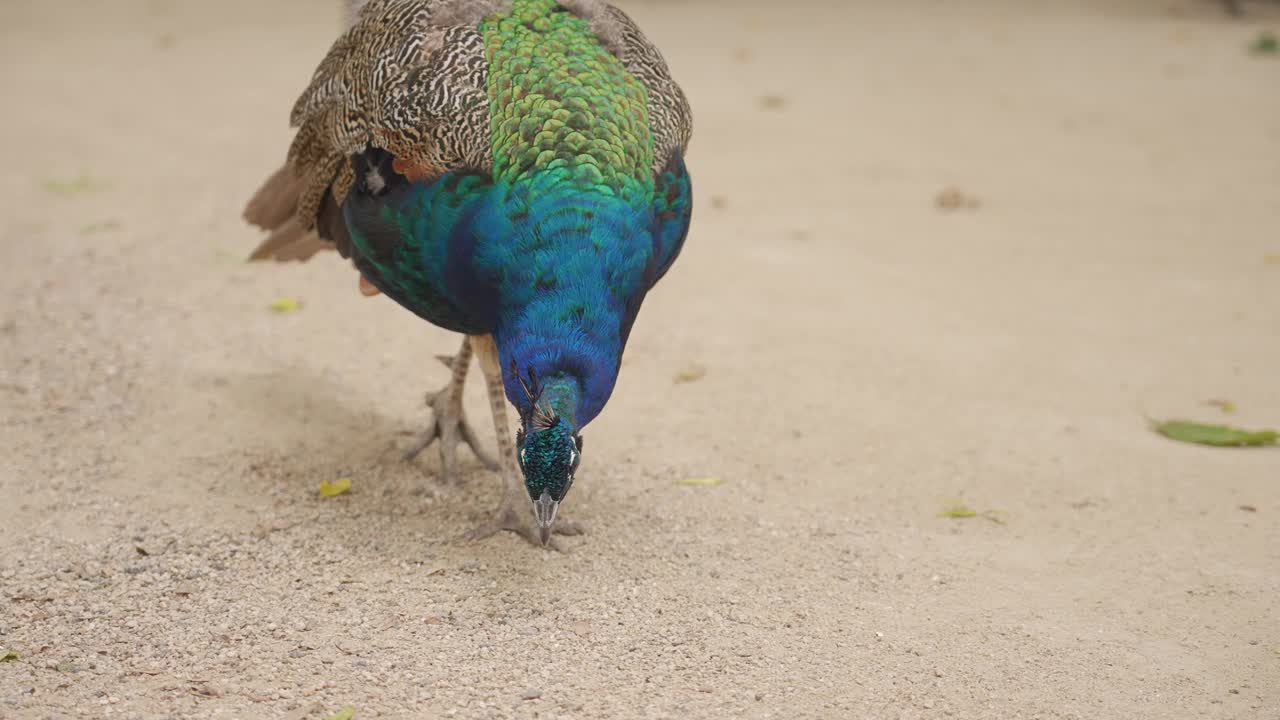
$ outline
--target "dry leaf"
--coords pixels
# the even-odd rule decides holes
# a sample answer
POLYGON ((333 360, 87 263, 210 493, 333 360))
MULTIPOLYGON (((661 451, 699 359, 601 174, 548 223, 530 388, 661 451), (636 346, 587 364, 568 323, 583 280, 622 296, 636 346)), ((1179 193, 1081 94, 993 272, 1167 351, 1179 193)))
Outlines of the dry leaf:
POLYGON ((287 313, 296 311, 301 308, 301 303, 298 299, 289 297, 284 297, 274 300, 270 305, 270 309, 279 313, 287 313))
POLYGON ((350 491, 352 483, 351 479, 347 478, 342 478, 332 481, 322 481, 320 484, 319 492, 322 497, 333 497, 345 494, 350 491))

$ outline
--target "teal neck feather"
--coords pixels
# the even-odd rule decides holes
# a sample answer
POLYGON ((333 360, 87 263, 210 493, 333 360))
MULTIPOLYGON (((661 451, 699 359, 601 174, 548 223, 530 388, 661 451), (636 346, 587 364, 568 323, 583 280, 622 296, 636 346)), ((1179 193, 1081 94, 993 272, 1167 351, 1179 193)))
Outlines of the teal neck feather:
POLYGON ((551 409, 558 416, 567 424, 571 432, 576 432, 579 426, 577 420, 580 397, 580 385, 578 379, 567 375, 548 379, 543 383, 542 394, 542 399, 551 409))

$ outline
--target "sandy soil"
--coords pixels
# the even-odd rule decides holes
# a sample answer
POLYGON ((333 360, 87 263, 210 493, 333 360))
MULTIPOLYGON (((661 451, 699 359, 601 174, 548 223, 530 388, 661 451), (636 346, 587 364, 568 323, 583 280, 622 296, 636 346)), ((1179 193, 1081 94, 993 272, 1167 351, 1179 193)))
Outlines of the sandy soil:
MULTIPOLYGON (((364 718, 489 717, 1277 718, 1280 701, 1280 454, 1177 445, 1148 432, 1138 411, 1255 425, 1280 424, 1280 234, 1280 62, 1245 53, 1260 29, 1280 30, 1274 10, 1231 21, 1211 2, 914 2, 841 4, 625 3, 663 48, 694 103, 698 210, 686 254, 644 307, 613 402, 587 433, 589 454, 565 513, 591 529, 563 555, 534 549, 511 536, 470 544, 458 538, 497 503, 497 482, 468 456, 463 484, 437 484, 435 453, 410 466, 396 456, 428 418, 421 396, 447 379, 434 357, 457 343, 382 299, 361 299, 351 268, 333 258, 278 268, 237 263, 260 237, 238 221, 242 202, 283 156, 288 108, 335 33, 337 10, 325 2, 62 1, 0 4, 3 114, 0 321, 0 646, 19 655, 0 665, 0 718, 323 718, 349 704, 364 718), (981 205, 943 212, 934 197, 952 185, 981 205), (318 498, 320 480, 352 477, 350 496, 318 498), (937 517, 953 499, 998 519, 937 517), (282 295, 301 298, 301 311, 277 315, 267 306, 282 295), (1234 417, 1201 403, 1215 397, 1237 403, 1234 417), (706 376, 680 385, 672 378, 696 363, 706 376), (724 484, 689 487, 674 481, 709 475, 724 484)), ((472 386, 468 407, 483 419, 483 394, 472 386)))

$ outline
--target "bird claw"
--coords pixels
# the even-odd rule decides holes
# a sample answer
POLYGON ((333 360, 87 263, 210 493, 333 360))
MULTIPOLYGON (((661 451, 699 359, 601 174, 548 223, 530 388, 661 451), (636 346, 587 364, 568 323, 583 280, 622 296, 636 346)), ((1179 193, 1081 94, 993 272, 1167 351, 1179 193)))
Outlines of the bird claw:
MULTIPOLYGON (((475 541, 486 539, 504 531, 512 532, 536 547, 544 547, 540 532, 533 519, 531 511, 524 503, 514 502, 504 502, 495 518, 474 528, 466 534, 466 540, 475 541)), ((568 553, 567 547, 554 536, 575 536, 585 534, 584 528, 578 523, 563 520, 557 522, 552 529, 553 536, 545 546, 558 552, 568 553)))
POLYGON ((461 398, 452 383, 441 391, 426 394, 425 402, 434 412, 431 425, 403 455, 404 461, 411 461, 434 442, 439 441, 442 461, 442 475, 445 482, 452 482, 456 475, 458 445, 465 443, 485 467, 491 470, 498 470, 499 464, 495 457, 483 447, 476 433, 467 420, 461 404, 461 398))

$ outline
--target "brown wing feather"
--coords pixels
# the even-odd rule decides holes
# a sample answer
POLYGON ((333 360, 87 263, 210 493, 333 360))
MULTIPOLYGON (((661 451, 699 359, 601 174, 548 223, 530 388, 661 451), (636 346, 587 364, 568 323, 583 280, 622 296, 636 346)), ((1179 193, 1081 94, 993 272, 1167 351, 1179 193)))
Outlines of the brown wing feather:
POLYGON ((356 20, 331 47, 291 111, 291 124, 298 128, 284 167, 271 176, 249 203, 244 217, 271 234, 251 255, 252 259, 306 259, 325 247, 337 247, 346 257, 350 242, 338 210, 355 181, 348 158, 370 146, 387 148, 415 178, 428 177, 462 166, 488 170, 492 163, 489 147, 483 43, 475 27, 484 16, 510 3, 506 0, 348 0, 343 4, 356 20))

